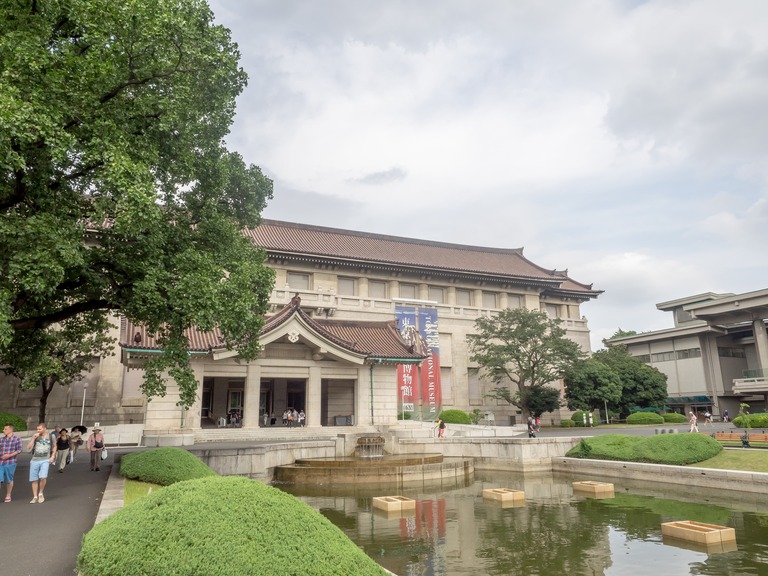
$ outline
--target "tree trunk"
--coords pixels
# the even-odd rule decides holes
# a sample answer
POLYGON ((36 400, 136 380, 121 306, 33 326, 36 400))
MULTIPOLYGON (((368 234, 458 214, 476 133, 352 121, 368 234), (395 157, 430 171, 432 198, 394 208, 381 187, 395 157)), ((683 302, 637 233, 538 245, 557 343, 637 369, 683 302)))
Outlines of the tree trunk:
POLYGON ((49 377, 41 381, 42 393, 39 404, 38 423, 42 423, 46 422, 46 418, 47 400, 55 384, 55 380, 49 377))

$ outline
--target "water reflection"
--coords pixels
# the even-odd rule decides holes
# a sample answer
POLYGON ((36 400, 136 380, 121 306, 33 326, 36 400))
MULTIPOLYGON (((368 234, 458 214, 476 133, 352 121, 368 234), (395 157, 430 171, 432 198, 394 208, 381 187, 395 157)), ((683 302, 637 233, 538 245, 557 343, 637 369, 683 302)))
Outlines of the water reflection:
POLYGON ((406 490, 400 494, 417 500, 417 510, 400 514, 380 514, 371 505, 372 496, 396 495, 349 489, 337 493, 325 486, 319 489, 279 486, 298 496, 325 515, 380 564, 400 576, 477 575, 640 575, 768 575, 768 497, 715 494, 696 488, 669 497, 653 486, 617 483, 615 498, 594 499, 574 494, 569 477, 511 475, 507 473, 478 473, 472 485, 451 489, 425 488, 406 490), (734 527, 737 535, 736 551, 704 550, 661 540, 661 523, 673 520, 691 520, 734 527), (482 500, 482 489, 499 487, 526 491, 525 507, 504 507, 482 500))

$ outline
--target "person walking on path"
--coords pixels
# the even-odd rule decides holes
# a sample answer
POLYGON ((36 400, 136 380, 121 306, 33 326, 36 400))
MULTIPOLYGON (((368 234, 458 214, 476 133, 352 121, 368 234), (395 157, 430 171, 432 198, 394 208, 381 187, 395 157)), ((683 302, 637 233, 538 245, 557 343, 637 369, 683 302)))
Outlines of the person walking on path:
POLYGON ((438 417, 436 427, 438 430, 438 438, 444 438, 445 431, 446 427, 446 425, 444 421, 441 417, 438 417))
POLYGON ((56 453, 55 466, 58 470, 59 473, 63 473, 64 469, 67 464, 67 459, 70 449, 70 440, 67 429, 62 428, 56 440, 56 453))
POLYGON ((54 461, 57 449, 55 436, 47 431, 46 423, 40 423, 37 427, 36 432, 27 445, 27 450, 32 451, 32 458, 30 462, 30 467, 29 478, 31 485, 33 497, 30 504, 43 503, 45 500, 44 491, 47 481, 49 467, 54 461))
POLYGON ((727 409, 725 409, 723 413, 723 422, 726 422, 726 424, 729 420, 729 414, 727 409))
POLYGON ((88 437, 87 447, 90 457, 90 467, 91 471, 100 471, 101 452, 106 447, 101 428, 93 428, 92 434, 88 437))
POLYGON ((70 443, 70 449, 72 456, 69 463, 74 463, 76 458, 77 453, 79 446, 84 444, 82 437, 82 432, 77 426, 73 426, 71 430, 69 435, 70 443))
POLYGON ((4 502, 11 502, 11 498, 14 481, 14 476, 17 464, 17 459, 22 450, 22 442, 20 438, 14 434, 14 426, 10 424, 6 424, 3 429, 3 435, 0 439, 0 483, 6 483, 6 493, 4 502))
POLYGON ((690 428, 690 432, 699 432, 698 427, 698 419, 696 414, 693 410, 689 414, 690 428))

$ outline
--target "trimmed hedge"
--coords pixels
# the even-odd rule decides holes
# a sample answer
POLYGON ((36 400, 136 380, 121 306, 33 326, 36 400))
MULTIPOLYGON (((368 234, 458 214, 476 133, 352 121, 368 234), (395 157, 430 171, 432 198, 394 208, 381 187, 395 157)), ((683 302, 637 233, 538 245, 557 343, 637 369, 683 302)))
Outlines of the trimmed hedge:
POLYGON ((734 426, 741 428, 768 428, 768 413, 756 413, 754 414, 740 414, 733 419, 734 426))
MULTIPOLYGON (((571 415, 571 419, 576 427, 585 427, 583 415, 586 415, 587 426, 589 426, 589 415, 592 413, 589 411, 582 411, 580 410, 575 412, 571 415)), ((597 427, 600 422, 599 414, 597 417, 593 412, 593 418, 592 427, 597 427)))
POLYGON ((240 477, 223 477, 218 476, 178 483, 153 493, 122 509, 95 526, 85 535, 77 563, 77 571, 83 576, 113 576, 119 574, 139 574, 163 576, 219 576, 309 574, 317 576, 384 576, 386 572, 320 513, 295 497, 259 482, 240 477))
POLYGON ((722 451, 722 446, 710 436, 702 434, 667 434, 644 437, 616 434, 608 434, 583 439, 580 444, 569 451, 565 456, 579 458, 677 465, 685 465, 700 462, 713 457, 722 451))
POLYGON ((572 420, 562 420, 560 424, 562 428, 563 427, 566 428, 575 427, 576 425, 574 421, 572 420))
POLYGON ((177 482, 218 475, 199 459, 184 449, 172 447, 165 447, 124 455, 121 460, 120 473, 124 477, 163 486, 168 486, 177 482))
POLYGON ((667 413, 662 415, 665 423, 683 423, 688 421, 685 415, 677 413, 667 413))
POLYGON ((636 412, 628 416, 626 420, 627 424, 631 424, 635 425, 642 424, 663 424, 665 420, 662 416, 654 412, 636 412))
POLYGON ((13 425, 15 431, 26 431, 27 427, 26 420, 17 415, 6 412, 0 412, 0 427, 4 427, 6 425, 13 425))
POLYGON ((448 409, 450 410, 445 410, 440 413, 439 417, 441 417, 446 424, 466 424, 468 425, 472 424, 472 420, 469 414, 461 410, 453 409, 448 409))

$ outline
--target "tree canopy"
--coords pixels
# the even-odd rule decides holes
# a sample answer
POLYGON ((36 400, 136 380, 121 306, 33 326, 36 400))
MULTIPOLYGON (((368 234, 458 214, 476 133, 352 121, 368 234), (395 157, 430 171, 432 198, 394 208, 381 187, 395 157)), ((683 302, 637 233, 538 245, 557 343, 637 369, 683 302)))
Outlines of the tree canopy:
POLYGON ((578 363, 566 373, 564 378, 565 388, 565 398, 569 409, 590 411, 601 408, 607 404, 614 406, 618 404, 622 395, 622 383, 618 374, 609 366, 593 357, 578 363))
POLYGON ((501 310, 496 316, 478 318, 475 323, 477 334, 467 336, 472 359, 480 365, 497 386, 490 396, 508 401, 528 414, 532 413, 532 407, 529 403, 530 396, 537 393, 537 388, 560 379, 567 369, 584 356, 584 353, 574 341, 568 339, 560 320, 549 318, 544 312, 522 308, 501 310), (510 390, 509 383, 514 384, 516 390, 510 390))
POLYGON ((595 353, 592 358, 610 368, 620 381, 622 390, 620 399, 616 402, 608 401, 608 405, 623 414, 629 414, 631 408, 636 406, 643 407, 655 407, 662 408, 667 397, 667 376, 655 368, 646 364, 629 354, 626 346, 618 345, 595 353))
MULTIPOLYGON (((164 372, 168 371, 180 385, 182 404, 191 405, 197 385, 188 363, 186 330, 194 325, 206 331, 218 324, 225 344, 247 360, 258 353, 258 338, 273 281, 273 272, 263 265, 265 255, 240 233, 243 227, 255 226, 272 191, 272 182, 236 153, 227 150, 224 140, 234 115, 235 100, 246 84, 246 75, 239 65, 239 53, 226 28, 213 24, 213 15, 204 0, 16 0, 0 6, 0 245, 0 365, 14 366, 22 341, 78 317, 101 333, 109 313, 121 314, 157 333, 164 352, 147 365, 144 391, 150 396, 165 393, 164 372)), ((41 351, 35 373, 46 362, 41 351)))

